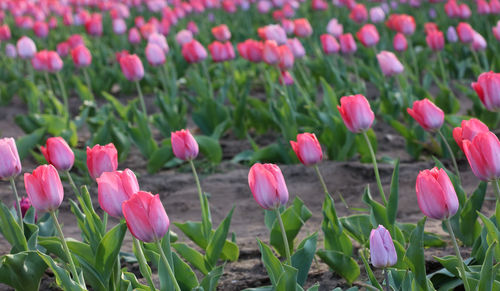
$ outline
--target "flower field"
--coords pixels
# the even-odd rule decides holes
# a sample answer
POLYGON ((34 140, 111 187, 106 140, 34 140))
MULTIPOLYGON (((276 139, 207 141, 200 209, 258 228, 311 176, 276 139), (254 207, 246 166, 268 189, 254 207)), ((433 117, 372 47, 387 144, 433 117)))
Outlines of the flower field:
POLYGON ((500 59, 496 57, 500 40, 500 1, 410 0, 356 2, 352 0, 109 0, 0 0, 0 290, 287 290, 500 290, 500 207, 500 142, 497 136, 500 117, 500 59))

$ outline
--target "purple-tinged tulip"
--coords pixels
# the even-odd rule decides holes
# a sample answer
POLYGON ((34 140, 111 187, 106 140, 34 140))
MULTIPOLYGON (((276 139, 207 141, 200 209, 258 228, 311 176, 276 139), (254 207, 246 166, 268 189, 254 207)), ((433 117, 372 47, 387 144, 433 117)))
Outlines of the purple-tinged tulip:
POLYGON ((98 200, 101 208, 111 216, 119 218, 123 217, 122 206, 123 202, 131 198, 135 193, 139 192, 139 185, 135 174, 129 169, 125 169, 124 171, 104 172, 100 177, 96 179, 98 186, 98 200))
POLYGON ((417 177, 416 184, 416 191, 418 203, 421 210, 428 217, 440 220, 449 218, 457 212, 459 204, 455 190, 448 176, 444 170, 434 167, 433 169, 421 171, 417 177))
POLYGON ((174 155, 178 158, 184 160, 191 160, 197 157, 199 150, 198 144, 192 135, 189 130, 183 130, 185 129, 171 133, 171 142, 174 155))
POLYGON ((313 165, 318 163, 322 160, 323 154, 321 146, 314 133, 303 133, 297 135, 297 142, 293 141, 290 141, 291 146, 301 163, 307 166, 309 165, 313 165))
POLYGON ((454 128, 453 132, 453 136, 458 146, 463 150, 463 141, 466 140, 472 141, 475 136, 479 133, 484 132, 489 132, 489 128, 482 122, 477 119, 473 118, 469 120, 463 120, 461 123, 461 127, 454 128))
POLYGON ((18 40, 17 45, 17 51, 20 58, 25 59, 30 59, 34 57, 37 50, 36 46, 32 39, 26 36, 23 36, 18 40))
POLYGON ((57 169, 51 165, 42 165, 35 169, 32 174, 26 173, 24 175, 25 187, 29 198, 34 208, 39 212, 55 211, 60 205, 64 196, 64 191, 57 169))
POLYGON ((0 179, 8 179, 18 175, 21 171, 21 164, 16 145, 14 138, 2 138, 0 141, 0 179))
POLYGON ((87 165, 89 172, 90 176, 95 179, 100 177, 102 173, 107 172, 113 172, 117 170, 118 164, 118 156, 117 151, 114 145, 111 143, 104 146, 99 145, 95 145, 93 148, 87 147, 87 165))
POLYGON ((471 85, 476 92, 481 101, 488 111, 500 111, 500 73, 495 73, 491 71, 480 74, 478 78, 477 82, 473 82, 471 85))
POLYGON ((341 98, 341 105, 337 107, 346 126, 351 132, 355 133, 359 133, 368 130, 371 126, 374 120, 374 114, 370 107, 368 100, 362 95, 358 94, 359 95, 345 96, 341 98))
POLYGON ((126 78, 130 81, 137 81, 141 80, 144 76, 144 68, 142 62, 138 56, 134 54, 130 55, 123 56, 120 60, 120 66, 123 73, 126 78))
POLYGON ((45 147, 41 146, 40 149, 45 158, 47 162, 53 165, 57 170, 62 171, 66 171, 70 170, 73 166, 75 157, 73 152, 65 140, 61 137, 52 137, 47 140, 45 147))
POLYGON ((475 176, 481 180, 486 181, 494 180, 500 178, 500 142, 496 136, 496 135, 491 132, 481 132, 474 137, 472 141, 468 140, 463 140, 463 149, 468 161, 475 176))
POLYGON ((408 114, 412 116, 425 130, 430 131, 435 131, 440 129, 444 121, 444 112, 427 98, 422 100, 418 100, 413 103, 413 108, 407 108, 408 114))
POLYGON ((397 75, 403 72, 404 71, 404 67, 395 55, 394 53, 387 51, 383 51, 377 54, 377 56, 378 62, 383 74, 386 76, 390 76, 397 75))
POLYGON ((397 255, 393 241, 390 234, 388 230, 381 225, 379 225, 378 228, 372 230, 370 234, 370 250, 371 262, 374 267, 379 268, 384 268, 392 266, 397 263, 397 255))
POLYGON ((249 186, 256 202, 264 209, 271 210, 286 204, 289 196, 286 184, 280 168, 274 164, 264 164, 256 163, 251 168, 248 175, 249 186))

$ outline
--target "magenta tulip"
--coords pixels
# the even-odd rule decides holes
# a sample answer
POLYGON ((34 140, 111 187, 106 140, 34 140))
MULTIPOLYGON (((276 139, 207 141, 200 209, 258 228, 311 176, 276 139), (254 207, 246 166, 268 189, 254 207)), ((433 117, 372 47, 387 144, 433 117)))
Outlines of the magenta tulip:
POLYGON ((488 111, 500 111, 500 73, 495 73, 491 71, 480 74, 478 78, 477 82, 473 82, 471 85, 476 92, 479 98, 488 111))
POLYGON ((392 266, 397 263, 397 255, 393 241, 391 236, 388 230, 381 225, 379 225, 378 228, 372 230, 370 234, 370 250, 371 262, 374 267, 379 268, 384 268, 392 266))
POLYGON ((418 100, 413 103, 413 108, 407 108, 408 114, 412 116, 425 130, 430 131, 435 131, 440 129, 444 121, 444 112, 427 98, 422 100, 418 100))
POLYGON ((459 205, 455 190, 448 176, 444 170, 435 167, 434 169, 421 171, 417 177, 416 186, 416 191, 418 203, 421 210, 428 217, 440 220, 449 218, 457 212, 459 205))
POLYGON ((75 157, 73 152, 65 140, 61 137, 52 137, 47 140, 45 147, 41 146, 40 149, 45 158, 47 162, 53 165, 57 170, 62 171, 69 171, 73 166, 75 157))
POLYGON ((122 203, 131 198, 133 194, 139 192, 139 185, 135 174, 129 169, 125 169, 124 171, 104 172, 100 177, 96 179, 98 186, 98 200, 101 208, 111 216, 119 218, 123 216, 122 207, 122 203))
POLYGON ((0 141, 0 179, 8 179, 18 175, 21 171, 21 164, 16 145, 14 138, 2 138, 0 141))
POLYGON ((491 132, 480 132, 471 140, 463 140, 463 149, 468 161, 475 176, 481 180, 486 181, 494 180, 500 178, 500 142, 495 134, 491 132))
POLYGON ((113 172, 117 170, 118 164, 118 158, 117 151, 114 145, 111 143, 104 146, 99 145, 95 145, 93 148, 87 147, 87 165, 89 172, 90 176, 95 179, 100 177, 102 173, 107 172, 113 172))
POLYGON ((355 133, 359 133, 368 130, 371 126, 374 120, 374 114, 370 107, 368 100, 362 95, 358 94, 359 95, 345 96, 341 98, 341 105, 337 107, 346 126, 351 132, 355 133))
POLYGON ((144 76, 144 68, 142 62, 138 56, 134 54, 130 55, 123 56, 120 60, 120 66, 123 73, 126 78, 130 81, 137 81, 141 80, 144 76))
POLYGON ((313 165, 318 163, 322 160, 323 154, 321 146, 314 133, 303 133, 297 135, 297 142, 293 141, 290 141, 291 146, 301 163, 307 166, 309 165, 313 165))
POLYGON ((51 165, 42 165, 35 169, 32 174, 26 173, 24 175, 25 187, 29 198, 34 208, 39 212, 55 211, 60 205, 64 196, 64 192, 62 184, 56 168, 51 165))
POLYGON ((463 141, 467 140, 472 141, 476 135, 482 132, 489 132, 489 128, 482 122, 477 119, 473 118, 469 120, 463 120, 461 123, 461 127, 454 128, 453 132, 453 136, 458 146, 463 150, 463 141))
POLYGON ((264 209, 271 210, 286 204, 289 196, 286 184, 280 168, 274 164, 264 164, 256 163, 251 168, 248 175, 249 186, 256 202, 264 209))
POLYGON ((157 44, 153 43, 149 43, 146 47, 145 52, 148 63, 153 66, 158 66, 163 65, 166 61, 166 57, 164 51, 157 44))
POLYGON ((184 160, 191 160, 197 157, 199 150, 198 144, 194 138, 191 134, 189 130, 183 130, 185 129, 171 133, 171 142, 174 155, 178 158, 184 160))
POLYGON ((77 68, 87 67, 91 65, 92 57, 92 56, 89 50, 83 45, 80 45, 71 50, 71 55, 74 63, 77 68))

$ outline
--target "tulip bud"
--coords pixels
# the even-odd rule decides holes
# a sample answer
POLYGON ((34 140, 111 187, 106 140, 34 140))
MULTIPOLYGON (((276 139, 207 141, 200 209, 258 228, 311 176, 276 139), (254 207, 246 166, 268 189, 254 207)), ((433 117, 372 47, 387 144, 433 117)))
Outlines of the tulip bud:
POLYGON ((182 47, 182 48, 181 52, 183 56, 188 63, 195 63, 200 62, 206 59, 207 55, 207 52, 201 43, 200 43, 196 40, 192 40, 191 42, 185 43, 182 47))
POLYGON ((379 7, 372 7, 369 12, 371 21, 374 23, 379 23, 383 22, 385 17, 385 13, 381 6, 377 6, 379 7))
POLYGON ((91 53, 90 52, 85 46, 81 45, 78 46, 71 50, 71 55, 74 63, 77 68, 87 67, 91 65, 92 57, 91 53))
POLYGON ((406 38, 404 34, 398 32, 394 37, 393 42, 393 46, 395 51, 400 52, 406 51, 406 50, 408 46, 406 38))
POLYGON ((408 114, 412 116, 424 129, 428 131, 434 131, 440 129, 444 121, 444 112, 427 98, 422 100, 418 100, 413 103, 413 108, 407 108, 408 114))
POLYGON ((69 146, 63 138, 59 137, 52 137, 48 139, 47 138, 46 147, 41 146, 40 149, 48 163, 52 164, 57 170, 62 171, 69 171, 73 166, 75 157, 73 152, 69 146))
POLYGON ((47 71, 53 73, 59 72, 62 68, 63 66, 63 62, 59 55, 54 51, 48 51, 47 54, 47 60, 46 58, 47 64, 47 71))
POLYGON ((456 30, 457 30, 458 36, 461 42, 464 43, 472 43, 474 39, 474 30, 470 25, 470 24, 464 22, 460 22, 462 23, 459 23, 456 30))
POLYGON ((328 55, 338 53, 339 49, 340 51, 340 46, 337 41, 332 35, 328 34, 324 34, 320 36, 320 41, 321 39, 322 46, 324 53, 328 55))
MULTIPOLYGON (((27 212, 32 205, 30 199, 27 197, 22 197, 19 202, 19 203, 21 210, 22 217, 24 218, 27 212)), ((37 219, 37 215, 35 212, 35 222, 37 219)), ((15 202, 14 206, 17 210, 17 205, 15 202)))
POLYGON ((327 33, 332 35, 335 37, 340 37, 343 33, 343 25, 339 23, 337 19, 334 18, 329 21, 329 22, 326 29, 327 33))
POLYGON ((127 55, 120 58, 120 66, 123 73, 126 78, 130 81, 137 81, 141 80, 144 76, 144 70, 141 59, 136 55, 134 54, 132 55, 127 55))
POLYGON ((448 27, 446 37, 447 35, 447 40, 452 43, 454 43, 458 41, 458 36, 456 31, 454 27, 453 26, 449 26, 451 27, 448 27))
POLYGON ((486 49, 487 47, 487 43, 485 39, 482 35, 477 32, 474 32, 473 40, 471 48, 475 51, 482 51, 486 49))
POLYGON ((0 141, 0 179, 8 179, 18 175, 21 171, 21 164, 16 145, 14 138, 2 138, 0 141))
POLYGON ((471 140, 463 140, 463 150, 475 176, 481 180, 486 181, 494 180, 500 178, 500 142, 496 136, 496 135, 491 132, 480 132, 471 140))
POLYGON ((293 141, 290 141, 291 146, 301 163, 307 166, 316 164, 322 160, 323 154, 321 146, 314 133, 313 134, 309 133, 297 134, 297 142, 293 141))
POLYGON ((287 187, 284 178, 280 169, 276 164, 264 164, 256 163, 251 168, 248 175, 249 186, 256 202, 263 208, 268 210, 275 209, 287 203, 289 197, 287 187))
POLYGON ((267 25, 267 26, 259 28, 258 31, 258 36, 264 40, 272 40, 276 42, 279 45, 285 44, 287 42, 287 38, 285 30, 280 26, 278 25, 267 25))
POLYGON ((29 59, 33 58, 37 50, 34 41, 25 35, 18 40, 17 45, 17 51, 20 58, 25 59, 29 59))
POLYGON ((183 45, 188 43, 192 41, 193 39, 193 34, 191 31, 187 30, 182 30, 177 33, 175 38, 178 44, 182 47, 183 45))
POLYGON ((429 47, 430 48, 434 51, 439 51, 443 49, 444 47, 444 36, 442 32, 440 31, 432 31, 428 33, 426 37, 426 41, 429 47))
POLYGON ((0 41, 5 41, 10 40, 11 36, 11 34, 10 27, 6 24, 2 24, 4 25, 0 25, 0 41))
POLYGON ((312 35, 313 31, 313 30, 308 20, 304 18, 300 18, 302 19, 295 19, 294 22, 294 32, 297 37, 308 37, 312 35))
POLYGON ((343 54, 350 54, 356 52, 357 48, 355 41, 352 35, 353 34, 348 33, 346 34, 344 34, 339 37, 340 47, 343 54))
POLYGON ((234 49, 231 43, 230 42, 222 43, 218 41, 215 41, 209 45, 208 46, 211 55, 214 62, 222 62, 234 59, 235 57, 234 49))
POLYGON ((118 164, 118 158, 117 151, 114 145, 111 143, 105 146, 95 145, 93 148, 87 147, 87 165, 89 172, 90 176, 95 179, 100 177, 102 173, 107 172, 113 172, 117 170, 118 164))
POLYGON ((163 51, 166 55, 169 51, 169 47, 166 39, 164 35, 158 33, 154 33, 148 37, 148 44, 155 44, 159 46, 163 51))
POLYGON ((123 216, 122 207, 122 203, 131 198, 133 194, 134 194, 140 191, 137 179, 134 173, 129 169, 125 169, 124 171, 104 172, 100 177, 96 179, 98 186, 98 200, 101 208, 111 216, 119 218, 123 216))
POLYGON ((500 74, 491 71, 489 72, 483 73, 478 77, 478 81, 471 84, 472 87, 476 92, 479 98, 488 111, 500 111, 500 74))
POLYGON ((29 198, 34 208, 39 212, 55 211, 60 205, 64 196, 64 190, 58 173, 55 167, 51 165, 42 165, 35 169, 32 174, 26 173, 24 175, 25 187, 29 198))
POLYGON ((392 266, 397 263, 397 255, 393 241, 390 234, 388 230, 381 225, 379 225, 378 228, 372 230, 370 234, 370 250, 371 262, 374 267, 379 268, 384 268, 392 266))
POLYGON ((362 4, 356 4, 352 10, 351 11, 349 17, 354 21, 357 23, 361 23, 365 22, 368 18, 368 13, 366 7, 362 4))
POLYGON ((290 73, 287 71, 281 71, 279 80, 280 84, 288 86, 294 84, 294 80, 290 73))
POLYGON ((221 42, 225 42, 231 39, 231 33, 227 25, 223 24, 212 28, 212 33, 217 40, 221 42))
POLYGON ((404 71, 404 67, 394 54, 394 53, 386 51, 383 51, 378 54, 377 55, 378 62, 383 74, 386 76, 390 76, 397 75, 403 72, 404 71))
POLYGON ((306 53, 304 48, 302 44, 299 39, 295 38, 292 38, 287 40, 287 46, 289 47, 293 54, 294 58, 302 58, 306 53))
POLYGON ((178 158, 182 160, 191 160, 197 157, 199 150, 198 144, 194 138, 191 134, 189 130, 183 130, 185 129, 171 133, 171 142, 174 155, 178 158))
POLYGON ((45 38, 47 37, 49 32, 49 28, 47 23, 42 21, 38 21, 34 23, 33 29, 36 36, 40 38, 45 38))
POLYGON ((434 167, 433 169, 421 171, 417 177, 416 184, 416 191, 419 207, 424 214, 425 215, 431 218, 441 220, 449 218, 457 212, 459 205, 455 190, 448 176, 444 170, 434 167))
POLYGON ((362 44, 366 47, 370 47, 374 46, 378 43, 380 39, 379 34, 376 28, 373 24, 365 24, 356 34, 357 37, 362 44))
POLYGON ((134 237, 144 242, 153 242, 162 239, 168 230, 170 222, 165 210, 161 202, 158 194, 153 196, 150 192, 139 191, 122 204, 122 209, 128 228, 134 237))
POLYGON ((149 43, 146 47, 145 51, 146 57, 149 63, 153 66, 159 66, 164 64, 166 60, 165 54, 164 53, 162 49, 157 45, 153 43, 149 43))
POLYGON ((141 36, 138 29, 135 27, 133 27, 129 30, 128 39, 130 43, 130 44, 135 45, 139 44, 141 41, 141 36))
POLYGON ((368 100, 362 95, 358 94, 359 95, 345 96, 341 98, 341 106, 337 106, 345 125, 351 132, 355 133, 359 133, 368 130, 371 126, 374 120, 374 114, 370 107, 368 100))

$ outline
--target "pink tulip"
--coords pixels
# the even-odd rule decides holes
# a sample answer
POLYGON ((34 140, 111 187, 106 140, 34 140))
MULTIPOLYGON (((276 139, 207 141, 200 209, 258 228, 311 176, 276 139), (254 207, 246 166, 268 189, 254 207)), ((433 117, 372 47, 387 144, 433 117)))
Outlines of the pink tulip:
POLYGON ((37 49, 33 40, 26 36, 23 36, 18 40, 17 45, 17 51, 20 58, 25 59, 30 59, 34 57, 37 50, 37 49))
POLYGON ((130 55, 123 56, 120 60, 120 66, 123 73, 126 78, 130 81, 137 81, 141 80, 144 76, 144 69, 142 63, 142 62, 138 56, 134 54, 130 55))
POLYGON ((104 172, 100 177, 96 179, 98 186, 98 200, 101 208, 111 216, 119 218, 123 217, 122 206, 123 202, 129 200, 135 193, 139 192, 139 185, 135 174, 129 169, 125 169, 124 171, 104 172))
POLYGON ((305 133, 297 135, 297 142, 293 141, 290 141, 291 146, 301 163, 307 166, 309 165, 313 165, 318 163, 322 160, 323 154, 321 146, 314 133, 305 133))
POLYGON ((433 30, 427 34, 426 39, 427 45, 434 51, 441 51, 444 47, 444 36, 442 32, 440 31, 433 30))
POLYGON ((383 51, 377 54, 377 56, 378 62, 383 74, 386 76, 391 76, 399 74, 403 72, 404 71, 404 67, 394 54, 394 53, 386 51, 383 51))
POLYGON ((424 214, 425 215, 431 218, 441 220, 449 218, 457 212, 459 205, 455 190, 448 176, 444 170, 435 167, 434 169, 421 171, 417 177, 416 184, 416 193, 419 207, 424 214))
MULTIPOLYGON (((21 210, 22 217, 24 218, 27 212, 32 205, 30 199, 27 197, 22 197, 19 202, 19 203, 21 210)), ((37 219, 37 215, 35 212, 35 222, 37 219)), ((16 203, 14 207, 17 209, 17 205, 16 203)))
POLYGON ((404 34, 398 32, 394 37, 393 42, 393 46, 395 51, 400 52, 406 51, 408 44, 406 38, 404 34))
POLYGON ((393 241, 391 236, 388 230, 381 225, 379 225, 378 228, 372 230, 370 234, 370 250, 371 262, 374 267, 379 268, 384 268, 392 266, 397 263, 397 255, 393 241))
POLYGON ((490 12, 490 8, 488 2, 487 2, 484 0, 477 0, 477 11, 479 15, 483 15, 491 13, 490 12))
POLYGON ((263 43, 259 41, 249 39, 242 43, 239 43, 237 46, 238 51, 241 57, 247 60, 252 62, 257 63, 262 61, 263 47, 263 43))
POLYGON ((340 37, 343 33, 343 25, 339 23, 337 19, 334 18, 329 21, 329 22, 326 29, 327 33, 332 35, 337 38, 338 37, 340 37))
POLYGON ((457 30, 458 36, 461 42, 464 43, 472 43, 474 39, 474 32, 475 32, 471 26, 468 23, 462 22, 460 23, 459 23, 456 30, 457 30))
POLYGON ((444 122, 444 112, 427 98, 422 100, 418 100, 413 103, 413 108, 407 108, 408 114, 412 116, 425 130, 430 131, 434 131, 439 130, 444 122))
POLYGON ((287 71, 281 71, 279 80, 280 84, 288 86, 294 84, 294 80, 290 73, 287 71))
POLYGON ((21 171, 21 164, 18 152, 14 138, 2 138, 0 141, 0 179, 9 179, 18 175, 21 171))
POLYGON ((178 158, 182 160, 191 160, 197 157, 199 150, 198 144, 192 135, 189 130, 183 130, 185 129, 171 133, 171 140, 172 148, 174 155, 178 158))
POLYGON ((355 41, 352 35, 353 34, 348 33, 340 36, 339 39, 341 52, 344 54, 350 54, 356 52, 357 48, 355 41))
POLYGON ((372 7, 369 12, 371 21, 374 23, 380 23, 384 21, 385 17, 385 13, 383 9, 379 6, 375 7, 372 7))
POLYGON ((5 53, 7 57, 13 59, 17 57, 17 51, 15 45, 8 43, 5 47, 5 53))
POLYGON ((113 172, 117 170, 118 164, 118 156, 117 151, 114 145, 111 143, 105 146, 95 145, 93 148, 87 147, 87 165, 89 172, 90 176, 95 179, 100 177, 102 173, 107 172, 113 172))
POLYGON ((33 30, 36 36, 40 38, 45 38, 48 36, 49 32, 49 28, 47 23, 42 21, 38 21, 34 23, 33 30))
POLYGON ((294 60, 294 56, 292 52, 288 46, 287 45, 283 45, 278 47, 279 51, 279 65, 280 69, 284 70, 288 70, 292 68, 293 68, 294 60))
POLYGON ((500 20, 499 20, 496 25, 497 26, 492 27, 492 31, 495 38, 499 41, 500 41, 500 20))
POLYGON ((274 65, 279 63, 280 54, 278 44, 273 40, 266 40, 264 43, 263 51, 262 56, 263 60, 266 64, 273 65, 274 65))
POLYGON ((351 132, 355 133, 359 133, 368 130, 371 126, 374 120, 374 114, 370 107, 368 100, 362 95, 358 94, 359 95, 345 96, 341 98, 341 105, 337 107, 346 126, 351 132))
POLYGON ((366 7, 362 4, 356 4, 352 9, 349 16, 351 19, 357 23, 362 23, 368 20, 368 13, 366 7))
POLYGON ((482 51, 486 49, 487 45, 487 43, 485 39, 482 35, 475 31, 471 48, 475 51, 482 51))
POLYGON ((287 40, 286 32, 285 31, 281 26, 277 25, 267 25, 267 26, 259 28, 258 31, 258 36, 264 40, 272 40, 276 42, 279 45, 285 44, 287 40))
POLYGON ((46 61, 47 61, 46 65, 47 71, 51 73, 55 73, 59 72, 62 68, 63 67, 63 63, 59 55, 54 51, 48 51, 46 61))
POLYGON ((197 35, 199 32, 198 26, 197 26, 195 22, 191 21, 187 23, 187 29, 192 32, 193 35, 197 35))
POLYGON ((299 39, 295 38, 292 38, 287 40, 287 46, 289 47, 293 54, 294 58, 300 58, 304 57, 306 53, 304 48, 302 44, 299 39))
POLYGON ((141 41, 141 36, 138 29, 136 27, 132 27, 129 31, 128 38, 130 44, 135 45, 139 44, 141 41))
POLYGON ((212 28, 211 32, 218 41, 223 42, 229 41, 231 37, 231 33, 228 27, 224 24, 217 26, 212 28))
POLYGON ((159 66, 164 64, 166 60, 165 54, 161 48, 157 45, 153 43, 149 43, 146 47, 145 52, 148 63, 153 66, 159 66))
POLYGON ((338 53, 340 49, 340 46, 337 41, 332 35, 328 34, 324 34, 320 36, 320 41, 321 39, 322 46, 324 53, 328 55, 338 53))
POLYGON ((308 37, 312 35, 313 31, 313 30, 308 20, 304 18, 300 18, 302 19, 295 19, 294 22, 294 32, 297 37, 308 37))
POLYGON ((453 18, 455 18, 460 17, 461 11, 460 13, 460 8, 456 1, 457 0, 449 0, 444 6, 445 11, 448 17, 453 18))
POLYGON ((264 164, 256 163, 251 168, 248 175, 248 183, 255 200, 261 207, 268 210, 275 209, 286 204, 289 196, 283 175, 279 167, 274 164, 264 164))
POLYGON ((488 111, 500 111, 500 73, 495 73, 491 71, 480 74, 478 78, 477 82, 473 82, 471 85, 476 92, 479 98, 488 111))
POLYGON ((75 35, 70 36, 67 41, 70 46, 71 49, 75 48, 80 45, 85 45, 82 36, 78 34, 73 34, 75 35))
POLYGON ((214 62, 222 62, 234 59, 235 58, 235 54, 234 49, 231 43, 230 42, 222 43, 218 41, 215 41, 209 45, 208 46, 211 55, 214 62))
POLYGON ((191 42, 193 39, 193 35, 191 31, 187 30, 182 30, 177 33, 175 38, 177 42, 180 46, 182 46, 187 43, 191 42))
POLYGON ((158 194, 153 196, 150 192, 139 191, 122 204, 122 209, 128 228, 134 237, 144 242, 153 242, 162 239, 168 230, 170 223, 164 207, 161 202, 158 194))
POLYGON ((195 63, 203 61, 207 56, 207 52, 203 46, 197 40, 193 40, 190 42, 186 43, 182 46, 182 50, 181 52, 183 56, 188 63, 195 63))
POLYGON ((74 63, 77 68, 87 67, 91 65, 92 57, 92 56, 89 50, 83 45, 80 45, 75 48, 71 50, 71 52, 72 58, 74 63))
POLYGON ((148 44, 155 44, 159 46, 163 51, 166 55, 169 51, 169 47, 166 39, 164 35, 158 33, 154 33, 148 37, 148 44))
POLYGON ((127 29, 127 26, 125 20, 121 18, 117 18, 112 20, 112 24, 113 32, 117 35, 121 35, 125 33, 127 29))
POLYGON ((471 140, 463 140, 463 149, 468 161, 475 176, 481 180, 486 181, 494 180, 500 178, 500 142, 496 136, 496 135, 491 132, 480 132, 471 140))
POLYGON ((0 26, 0 41, 6 41, 10 40, 11 36, 11 31, 8 25, 6 24, 4 24, 0 26))
POLYGON ((294 21, 290 20, 285 18, 281 20, 281 25, 284 30, 285 31, 287 35, 289 35, 293 33, 295 29, 295 26, 294 21))
POLYGON ((47 65, 48 51, 46 50, 42 50, 40 51, 35 53, 34 57, 31 59, 31 63, 33 67, 36 71, 46 71, 48 70, 47 65))
POLYGON ((68 42, 67 41, 59 43, 56 47, 56 50, 59 55, 64 58, 65 57, 70 53, 70 46, 68 42))
POLYGON ((51 165, 42 165, 35 169, 32 174, 26 173, 24 174, 25 188, 33 207, 39 212, 55 211, 60 205, 64 196, 64 190, 58 173, 55 167, 51 165))
POLYGON ((101 36, 103 32, 103 27, 102 18, 101 14, 95 13, 93 14, 92 14, 91 18, 86 21, 85 24, 85 28, 87 33, 92 36, 101 36))
POLYGON ((362 44, 366 47, 370 47, 374 46, 379 42, 380 38, 379 34, 376 27, 372 24, 365 24, 356 34, 357 37, 362 44))
POLYGON ((62 171, 69 171, 73 166, 75 157, 72 150, 63 138, 59 137, 52 137, 47 140, 45 147, 41 146, 40 149, 47 162, 53 165, 57 170, 62 171))
POLYGON ((482 122, 477 119, 473 118, 469 120, 463 120, 461 123, 461 127, 454 128, 453 132, 453 136, 458 146, 463 150, 463 141, 467 140, 472 141, 474 137, 478 134, 482 132, 489 132, 489 128, 482 122))

